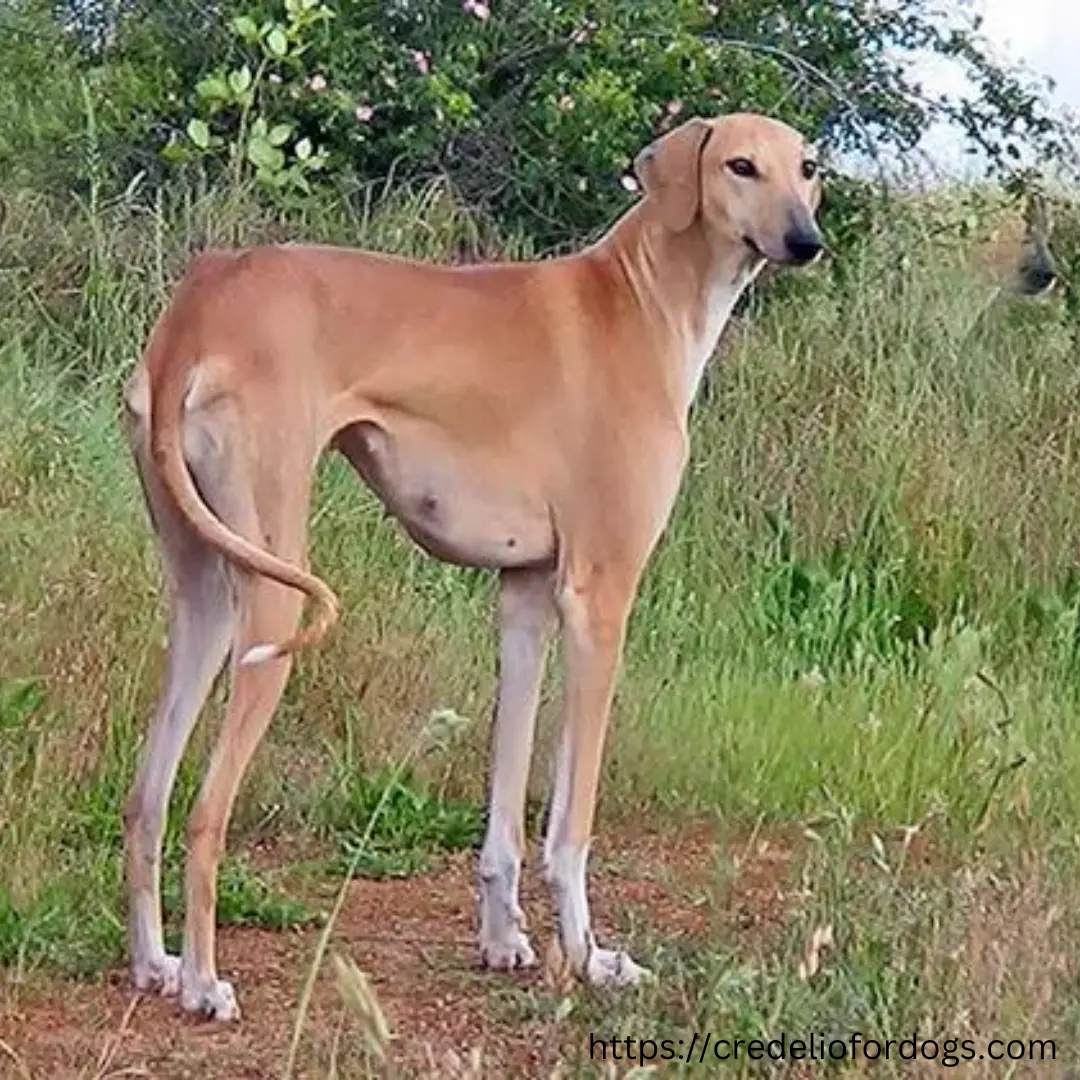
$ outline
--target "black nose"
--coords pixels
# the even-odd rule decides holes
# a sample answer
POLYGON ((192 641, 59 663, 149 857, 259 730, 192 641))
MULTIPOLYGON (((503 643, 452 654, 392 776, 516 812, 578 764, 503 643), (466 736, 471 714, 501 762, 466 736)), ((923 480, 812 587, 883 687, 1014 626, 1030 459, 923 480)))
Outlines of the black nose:
POLYGON ((1056 274, 1053 268, 1044 264, 1028 269, 1027 278, 1030 287, 1035 293, 1046 291, 1056 282, 1056 274))
POLYGON ((804 264, 810 262, 821 252, 823 245, 820 235, 814 230, 801 227, 792 229, 785 235, 785 245, 792 261, 799 264, 804 264))
POLYGON ((1046 289, 1055 283, 1056 276, 1053 270, 1046 267, 1042 267, 1036 271, 1033 277, 1034 284, 1040 289, 1046 289))

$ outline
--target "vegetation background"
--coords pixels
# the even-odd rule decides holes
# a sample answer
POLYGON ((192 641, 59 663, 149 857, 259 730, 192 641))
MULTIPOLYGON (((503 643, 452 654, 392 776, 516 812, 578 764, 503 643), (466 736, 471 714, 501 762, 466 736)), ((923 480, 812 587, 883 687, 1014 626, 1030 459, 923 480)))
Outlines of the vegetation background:
MULTIPOLYGON (((620 913, 617 931, 664 981, 627 999, 482 984, 493 1027, 550 1039, 543 1074, 591 1075, 581 1038, 587 1030, 681 1035, 694 1028, 767 1038, 788 1030, 1057 1040, 1057 1062, 1075 1063, 1080 821, 1080 630, 1077 300, 1071 286, 1043 304, 995 299, 1011 255, 993 255, 1039 165, 1057 178, 1053 246, 1067 283, 1080 261, 1072 130, 1046 106, 1045 89, 992 59, 974 21, 920 0, 797 3, 792 0, 491 1, 243 0, 99 3, 0 0, 0 682, 0 1075, 59 1075, 35 1041, 41 1003, 105 983, 123 957, 120 810, 158 684, 163 629, 158 564, 118 422, 119 387, 191 252, 202 246, 295 238, 331 240, 442 260, 539 254, 586 242, 634 198, 628 163, 641 144, 689 114, 747 108, 779 115, 817 137, 837 165, 859 156, 862 172, 828 178, 829 260, 806 275, 772 279, 752 296, 693 415, 693 468, 637 604, 603 786, 601 830, 661 831, 671 846, 703 822, 710 831, 703 897, 719 911, 734 910, 752 853, 783 849, 782 915, 766 932, 738 933, 730 919, 694 942, 671 936, 663 918, 620 913), (987 183, 922 191, 881 183, 880 162, 913 157, 922 132, 935 120, 951 120, 987 163, 987 183), (973 79, 970 100, 929 98, 908 61, 918 49, 956 59, 973 79)), ((340 461, 324 461, 313 513, 313 565, 341 591, 347 614, 331 642, 301 661, 238 805, 219 905, 223 923, 297 929, 317 924, 345 865, 383 879, 429 874, 480 837, 492 679, 491 579, 427 561, 388 526, 340 461)), ((375 1069, 370 1030, 349 994, 345 1037, 300 1032, 308 1075, 364 1075, 375 1069)), ((221 693, 182 770, 167 843, 167 904, 175 922, 184 821, 216 722, 221 693)), ((542 801, 558 672, 546 696, 535 801, 542 801)), ((985 1063, 968 1064, 974 1075, 1048 1075, 1044 1062, 985 1063)), ((293 971, 284 1016, 294 1016, 305 970, 293 971)), ((281 1075, 274 1039, 254 1075, 281 1075)), ((159 1068, 182 1070, 183 1048, 159 1068)), ((490 1075, 517 1075, 496 1057, 490 1075)))

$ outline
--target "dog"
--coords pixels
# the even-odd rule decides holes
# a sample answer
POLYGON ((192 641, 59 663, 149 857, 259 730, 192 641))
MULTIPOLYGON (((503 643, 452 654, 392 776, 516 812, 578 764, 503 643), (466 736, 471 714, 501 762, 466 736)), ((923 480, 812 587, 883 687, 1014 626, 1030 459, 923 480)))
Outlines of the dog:
POLYGON ((766 263, 806 266, 824 249, 816 215, 822 193, 819 158, 801 134, 773 118, 746 113, 688 120, 652 142, 633 162, 643 194, 598 242, 572 255, 536 261, 451 267, 329 246, 265 246, 196 256, 159 319, 125 389, 126 429, 161 555, 169 596, 169 637, 163 689, 124 810, 131 963, 136 988, 180 996, 181 1008, 223 1021, 240 1015, 233 988, 217 976, 215 961, 216 878, 233 802, 247 765, 277 706, 295 651, 318 642, 340 614, 337 596, 307 568, 307 518, 314 465, 328 447, 343 454, 413 540, 441 561, 499 572, 500 640, 487 829, 479 859, 480 955, 491 969, 534 965, 518 897, 526 787, 545 653, 556 620, 562 631, 566 707, 543 854, 544 874, 556 907, 562 963, 576 976, 596 985, 631 985, 651 974, 622 951, 598 947, 590 925, 586 869, 603 748, 627 621, 642 571, 669 517, 687 460, 687 412, 733 304, 766 263), (183 955, 165 954, 160 913, 161 843, 168 798, 190 731, 227 656, 232 678, 227 714, 188 824, 183 955), (304 597, 312 601, 311 620, 300 628, 304 597))
POLYGON ((1024 194, 1020 215, 1008 214, 985 239, 975 256, 976 265, 987 264, 995 268, 996 287, 995 294, 1010 295, 1025 298, 1041 298, 1051 293, 1059 281, 1058 269, 1050 244, 1053 225, 1052 207, 1045 195, 1036 189, 1024 194))
POLYGON ((1051 248, 1053 219, 1051 203, 1041 191, 1034 189, 1024 194, 1019 214, 1010 202, 997 207, 987 216, 982 228, 970 240, 970 271, 984 290, 984 294, 964 334, 963 343, 968 346, 984 343, 1000 333, 1002 320, 1019 303, 1043 302, 1057 291, 1062 282, 1055 256, 1051 248))

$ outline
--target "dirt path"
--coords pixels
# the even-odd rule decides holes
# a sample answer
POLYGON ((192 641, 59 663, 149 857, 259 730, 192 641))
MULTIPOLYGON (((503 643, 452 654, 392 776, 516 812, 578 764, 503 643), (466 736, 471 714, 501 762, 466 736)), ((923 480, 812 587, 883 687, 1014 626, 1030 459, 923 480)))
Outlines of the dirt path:
MULTIPOLYGON (((484 1076, 547 1077, 558 1059, 568 1030, 552 1017, 557 996, 543 971, 499 976, 477 969, 474 933, 474 856, 463 852, 432 874, 402 880, 356 881, 351 888, 331 946, 351 957, 367 975, 395 1034, 391 1054, 396 1076, 431 1071, 432 1061, 446 1077, 448 1053, 465 1060, 473 1048, 483 1048, 484 1076)), ((279 933, 256 929, 224 928, 219 937, 220 970, 237 985, 244 1015, 239 1024, 219 1028, 182 1017, 175 1003, 132 995, 125 969, 108 972, 98 983, 38 982, 19 988, 0 1011, 0 1036, 19 1060, 0 1053, 0 1077, 42 1080, 139 1076, 165 1080, 210 1077, 262 1080, 282 1076, 299 995, 319 932, 279 933)), ((783 845, 758 842, 744 856, 735 879, 718 871, 718 850, 711 828, 697 826, 674 835, 635 836, 624 829, 597 842, 592 891, 598 932, 605 936, 631 921, 645 923, 668 942, 705 945, 714 934, 749 933, 783 918, 789 857, 783 845)), ((325 1078, 336 1064, 344 1076, 364 1076, 365 1058, 355 1018, 346 1014, 328 962, 318 983, 297 1076, 325 1078)), ((552 934, 547 899, 535 869, 526 873, 522 896, 534 942, 540 952, 552 934)))

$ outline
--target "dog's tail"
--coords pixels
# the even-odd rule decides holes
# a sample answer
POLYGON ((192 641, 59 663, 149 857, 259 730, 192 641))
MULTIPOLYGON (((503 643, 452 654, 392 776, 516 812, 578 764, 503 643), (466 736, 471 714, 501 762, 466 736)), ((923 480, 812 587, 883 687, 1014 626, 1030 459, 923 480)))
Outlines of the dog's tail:
POLYGON ((182 424, 184 403, 191 381, 177 371, 174 377, 164 378, 150 398, 150 451, 162 482, 189 525, 205 541, 241 569, 270 578, 304 593, 315 602, 316 608, 308 625, 283 642, 255 644, 240 659, 240 664, 251 665, 282 657, 319 642, 338 619, 340 608, 337 596, 321 579, 277 557, 247 540, 224 524, 213 512, 200 495, 184 458, 182 446, 182 424))

